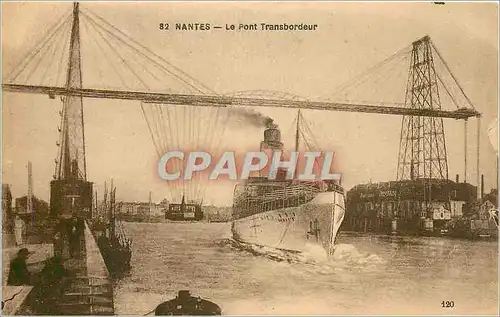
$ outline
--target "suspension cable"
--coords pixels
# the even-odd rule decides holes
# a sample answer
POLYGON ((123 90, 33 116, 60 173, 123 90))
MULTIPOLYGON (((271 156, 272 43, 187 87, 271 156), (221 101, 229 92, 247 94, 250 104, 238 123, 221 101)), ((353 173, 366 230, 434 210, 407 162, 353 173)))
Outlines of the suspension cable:
POLYGON ((445 66, 451 76, 454 80, 461 92, 468 102, 471 107, 475 110, 475 108, 473 104, 466 94, 462 87, 455 76, 454 75, 446 62, 440 53, 440 52, 431 40, 430 42, 431 44, 438 56, 445 66))
MULTIPOLYGON (((384 65, 380 65, 379 67, 374 69, 368 73, 364 76, 354 80, 349 85, 344 87, 340 90, 336 90, 338 91, 333 94, 339 94, 343 92, 345 96, 350 93, 361 85, 367 82, 373 83, 376 85, 382 78, 386 83, 390 81, 396 72, 393 70, 397 69, 401 69, 400 64, 396 58, 392 59, 387 61, 384 65), (395 61, 391 63, 387 63, 390 61, 395 61)), ((408 57, 407 55, 401 55, 402 57, 401 61, 405 61, 408 57)), ((360 101, 358 102, 370 103, 366 101, 360 101)), ((375 89, 372 88, 371 91, 373 93, 375 89)), ((402 103, 395 103, 396 105, 400 105, 402 103)), ((348 100, 351 102, 353 100, 348 100)))
POLYGON ((14 81, 28 66, 33 61, 36 63, 29 73, 24 82, 26 84, 30 80, 31 76, 35 73, 48 52, 49 52, 56 41, 56 38, 60 37, 60 32, 69 20, 62 24, 61 24, 57 31, 52 34, 45 43, 37 52, 37 53, 33 55, 29 62, 24 65, 24 66, 19 72, 13 79, 14 81), (35 62, 35 58, 35 57, 40 57, 35 62))
MULTIPOLYGON (((206 142, 207 144, 207 140, 209 145, 213 145, 213 141, 214 133, 207 133, 205 135, 206 142)), ((161 130, 165 131, 164 126, 162 129, 162 123, 157 122, 157 120, 154 120, 155 124, 157 130, 161 131, 161 130)), ((129 69, 143 84, 145 84, 127 63, 126 64, 126 65, 129 69)), ((115 36, 114 35, 115 38, 126 45, 130 47, 131 46, 126 43, 125 43, 120 39, 115 36)), ((174 107, 175 115, 177 119, 178 117, 177 110, 176 108, 178 107, 174 107)), ((184 191, 186 190, 186 186, 184 180, 183 181, 184 186, 183 184, 184 191)), ((92 20, 94 28, 96 26, 95 20, 92 20)), ((151 127, 151 122, 149 122, 149 126, 150 130, 154 130, 151 127)), ((180 140, 178 140, 177 141, 178 147, 180 147, 180 140)), ((161 143, 161 135, 159 134, 158 138, 161 143)), ((109 33, 106 29, 104 29, 99 25, 100 28, 109 33)), ((217 119, 219 115, 215 114, 215 119, 217 119)), ((176 120, 177 126, 179 125, 179 120, 176 120)), ((121 55, 115 50, 114 50, 117 55, 121 55)), ((159 145, 156 141, 156 148, 159 145)), ((153 119, 155 119, 156 118, 153 113, 153 119)), ((176 134, 177 138, 179 137, 178 133, 176 134)), ((214 115, 211 113, 210 118, 214 115)), ((162 109, 158 106, 157 110, 158 109, 162 109)), ((123 57, 120 57, 122 60, 123 61, 123 57)), ((102 35, 101 31, 99 33, 102 35)), ((85 17, 89 18, 88 16, 85 17)), ((183 113, 186 114, 186 112, 183 113)))
MULTIPOLYGON (((164 66, 159 63, 152 58, 148 56, 135 47, 128 43, 124 40, 101 25, 91 17, 84 12, 88 11, 100 20, 102 21, 130 41, 145 50, 149 53, 157 57, 157 55, 142 45, 138 43, 120 30, 106 21, 96 14, 86 9, 82 14, 86 15, 88 18, 98 25, 103 30, 121 42, 128 47, 135 51, 143 57, 147 59, 172 76, 183 82, 187 85, 199 92, 204 94, 203 90, 190 83, 185 79, 169 70, 164 66)), ((189 76, 177 68, 166 61, 162 60, 164 62, 169 63, 167 64, 180 72, 184 75, 189 77, 189 76)))
POLYGON ((464 120, 464 183, 466 183, 467 179, 467 149, 468 151, 467 142, 467 120, 464 120))
POLYGON ((436 76, 448 95, 451 99, 453 103, 456 107, 458 110, 459 108, 459 106, 456 100, 452 95, 447 87, 440 76, 436 72, 436 76))
POLYGON ((34 49, 30 51, 21 58, 20 61, 6 77, 8 78, 7 82, 13 82, 30 62, 47 43, 54 35, 54 34, 58 32, 62 26, 71 19, 71 15, 63 15, 60 20, 54 24, 52 28, 47 32, 47 36, 43 38, 36 44, 34 49), (21 70, 17 71, 24 63, 25 65, 21 70), (9 77, 14 76, 11 78, 9 77))
MULTIPOLYGON (((120 73, 116 68, 114 64, 109 58, 108 54, 106 54, 104 50, 97 40, 98 39, 93 40, 95 41, 96 45, 101 52, 105 57, 107 60, 108 58, 108 63, 116 74, 117 74, 120 80, 124 87, 125 87, 128 89, 130 89, 129 85, 128 85, 122 77, 120 73)), ((92 27, 98 34, 101 38, 102 39, 104 39, 102 34, 99 31, 93 24, 89 23, 92 27)), ((87 21, 90 21, 88 18, 87 19, 87 21)))
MULTIPOLYGON (((161 134, 162 130, 161 125, 158 121, 157 117, 154 113, 155 106, 150 107, 153 121, 152 122, 149 120, 143 103, 141 103, 141 108, 143 115, 145 119, 155 148, 157 153, 158 157, 162 156, 161 150, 166 148, 166 141, 165 136, 161 134)), ((103 41, 105 41, 108 46, 113 53, 118 56, 119 59, 122 63, 134 76, 143 86, 147 90, 151 89, 146 83, 138 74, 133 68, 117 50, 104 38, 104 34, 97 28, 102 26, 100 26, 87 16, 86 17, 92 26, 99 35, 103 41)), ((123 83, 124 81, 119 72, 117 72, 123 83)), ((129 86, 127 85, 124 83, 125 86, 129 86)))
POLYGON ((42 76, 42 82, 47 77, 47 73, 54 63, 54 59, 50 57, 52 57, 55 56, 61 46, 63 49, 65 45, 65 38, 66 38, 70 35, 69 28, 70 24, 68 22, 68 31, 66 31, 66 28, 62 29, 61 32, 60 36, 58 36, 57 45, 55 40, 54 43, 53 50, 49 54, 50 56, 49 61, 42 76))
MULTIPOLYGON (((126 34, 121 30, 108 22, 97 14, 92 11, 89 9, 88 11, 100 20, 116 31, 124 36, 133 43, 137 45, 144 50, 150 54, 151 54, 174 69, 190 79, 194 82, 202 87, 208 91, 212 94, 216 94, 215 92, 182 70, 169 62, 149 49, 126 34)), ((145 53, 144 56, 146 56, 145 53)))
MULTIPOLYGON (((64 39, 62 47, 58 65, 57 69, 57 73, 55 81, 55 86, 58 86, 60 76, 64 73, 61 69, 64 63, 64 58, 66 50, 66 47, 69 46, 69 40, 71 32, 69 30, 67 33, 66 31, 66 36, 64 39)), ((64 87, 64 83, 60 85, 64 87)))
POLYGON ((476 162, 477 182, 477 188, 480 188, 481 185, 481 191, 480 193, 484 192, 484 189, 482 188, 482 184, 480 181, 480 144, 481 124, 481 119, 479 116, 477 119, 477 129, 476 156, 476 162))
POLYGON ((338 91, 342 90, 349 86, 360 79, 361 78, 366 76, 393 60, 397 57, 401 55, 406 54, 409 49, 413 46, 410 45, 393 54, 377 64, 371 67, 362 73, 354 77, 350 80, 340 85, 333 89, 332 95, 334 95, 338 93, 338 91))

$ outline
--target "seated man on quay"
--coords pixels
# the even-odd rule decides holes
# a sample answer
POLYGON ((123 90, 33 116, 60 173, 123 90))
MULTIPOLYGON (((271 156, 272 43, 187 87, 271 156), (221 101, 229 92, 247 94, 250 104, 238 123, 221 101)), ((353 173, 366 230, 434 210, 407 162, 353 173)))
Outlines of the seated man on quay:
POLYGON ((27 248, 21 248, 18 252, 15 258, 11 260, 9 270, 9 274, 7 284, 10 285, 31 285, 31 274, 28 269, 26 261, 30 254, 27 248))

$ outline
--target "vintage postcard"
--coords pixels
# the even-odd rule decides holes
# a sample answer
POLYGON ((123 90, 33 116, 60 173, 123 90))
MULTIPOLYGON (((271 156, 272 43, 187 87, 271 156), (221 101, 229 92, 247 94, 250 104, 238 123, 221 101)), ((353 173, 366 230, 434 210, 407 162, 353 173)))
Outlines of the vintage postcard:
POLYGON ((80 2, 2 2, 2 315, 487 315, 498 316, 498 2, 80 2))

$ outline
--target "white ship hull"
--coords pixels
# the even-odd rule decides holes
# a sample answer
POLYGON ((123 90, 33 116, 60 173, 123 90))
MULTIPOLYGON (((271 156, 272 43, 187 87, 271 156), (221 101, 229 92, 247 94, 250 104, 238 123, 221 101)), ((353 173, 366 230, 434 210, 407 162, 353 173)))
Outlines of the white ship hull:
POLYGON ((330 256, 333 252, 333 247, 335 239, 345 214, 344 197, 341 193, 333 191, 331 192, 320 192, 309 202, 296 207, 283 208, 255 214, 241 219, 234 220, 232 226, 233 238, 237 241, 250 244, 296 252, 305 252, 316 245, 322 247, 330 256))

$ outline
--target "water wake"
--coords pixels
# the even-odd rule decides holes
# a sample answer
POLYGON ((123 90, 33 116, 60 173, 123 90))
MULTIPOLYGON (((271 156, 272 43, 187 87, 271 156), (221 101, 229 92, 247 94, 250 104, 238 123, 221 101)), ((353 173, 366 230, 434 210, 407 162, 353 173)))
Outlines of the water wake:
POLYGON ((335 251, 332 258, 333 261, 357 265, 373 265, 384 264, 387 262, 382 258, 375 254, 371 254, 359 252, 355 246, 351 244, 339 244, 335 246, 335 251))
POLYGON ((359 252, 353 244, 339 244, 335 246, 333 255, 329 257, 323 248, 317 245, 308 245, 306 252, 297 252, 258 245, 244 243, 231 239, 224 239, 219 242, 219 246, 228 246, 232 249, 240 252, 244 252, 256 256, 261 256, 279 262, 296 263, 318 265, 326 265, 330 264, 336 267, 342 267, 346 266, 355 267, 364 267, 374 265, 378 265, 387 263, 384 259, 375 254, 370 254, 359 252))

